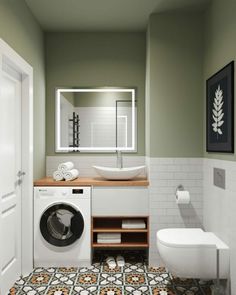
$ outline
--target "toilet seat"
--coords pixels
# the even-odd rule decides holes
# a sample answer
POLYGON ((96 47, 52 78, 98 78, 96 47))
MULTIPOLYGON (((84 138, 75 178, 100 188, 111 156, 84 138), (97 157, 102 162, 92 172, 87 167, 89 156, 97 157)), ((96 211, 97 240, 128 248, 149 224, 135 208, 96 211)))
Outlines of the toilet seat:
POLYGON ((157 238, 160 243, 166 246, 171 247, 183 248, 200 247, 205 247, 223 249, 228 249, 228 246, 216 236, 211 232, 205 232, 200 228, 174 228, 170 229, 166 229, 160 230, 157 233, 157 238))

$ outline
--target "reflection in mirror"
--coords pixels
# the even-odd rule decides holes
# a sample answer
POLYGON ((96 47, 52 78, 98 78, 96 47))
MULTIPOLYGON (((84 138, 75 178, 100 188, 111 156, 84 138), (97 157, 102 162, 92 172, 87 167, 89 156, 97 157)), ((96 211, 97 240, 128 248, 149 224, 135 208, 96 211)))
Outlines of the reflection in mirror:
POLYGON ((136 125, 136 113, 135 88, 84 88, 80 89, 56 89, 56 151, 61 152, 76 151, 80 152, 84 151, 97 152, 122 150, 125 151, 135 151, 136 125))

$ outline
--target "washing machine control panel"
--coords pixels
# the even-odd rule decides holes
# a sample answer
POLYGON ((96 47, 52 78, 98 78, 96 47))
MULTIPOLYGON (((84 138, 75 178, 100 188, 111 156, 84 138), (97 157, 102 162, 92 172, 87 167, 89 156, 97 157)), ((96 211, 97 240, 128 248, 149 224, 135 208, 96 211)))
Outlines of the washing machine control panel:
POLYGON ((83 189, 72 189, 72 194, 83 194, 84 190, 83 192, 83 189))
POLYGON ((36 188, 35 186, 35 197, 38 198, 42 198, 53 197, 57 198, 59 197, 72 198, 78 199, 76 198, 83 199, 89 199, 91 195, 91 188, 89 187, 44 187, 36 188))

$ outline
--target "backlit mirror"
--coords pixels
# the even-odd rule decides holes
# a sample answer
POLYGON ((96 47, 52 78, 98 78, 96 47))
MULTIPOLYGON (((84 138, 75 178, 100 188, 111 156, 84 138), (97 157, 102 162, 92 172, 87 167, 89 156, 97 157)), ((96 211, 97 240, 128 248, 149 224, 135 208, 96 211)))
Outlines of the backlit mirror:
POLYGON ((68 152, 72 151, 83 152, 104 152, 120 150, 134 152, 136 149, 136 111, 135 88, 75 88, 70 89, 66 88, 58 88, 56 91, 56 152, 68 152))

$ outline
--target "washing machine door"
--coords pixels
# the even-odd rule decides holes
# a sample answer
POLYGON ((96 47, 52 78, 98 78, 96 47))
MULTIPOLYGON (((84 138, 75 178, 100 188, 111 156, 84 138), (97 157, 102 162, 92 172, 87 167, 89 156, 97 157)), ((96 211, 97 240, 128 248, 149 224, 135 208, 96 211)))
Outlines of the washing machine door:
POLYGON ((49 207, 42 215, 40 221, 40 230, 42 235, 47 242, 55 246, 61 247, 68 246, 72 244, 80 238, 83 232, 84 228, 84 220, 82 214, 76 209, 70 205, 63 203, 55 204, 49 207))

